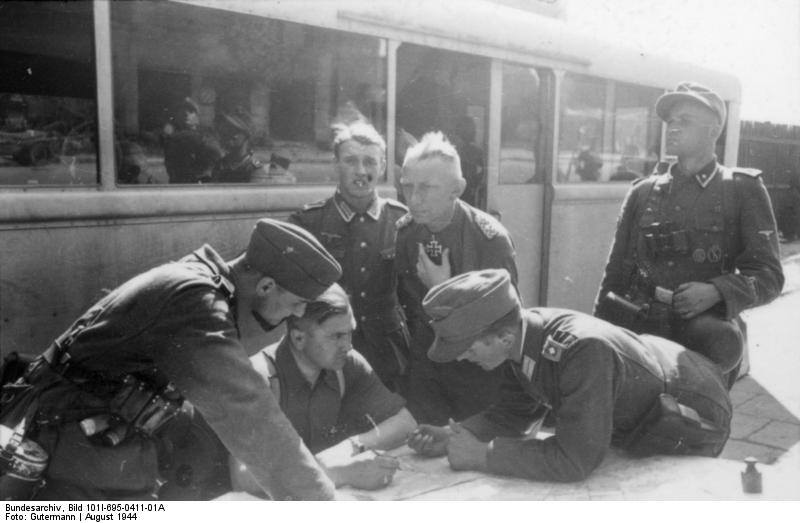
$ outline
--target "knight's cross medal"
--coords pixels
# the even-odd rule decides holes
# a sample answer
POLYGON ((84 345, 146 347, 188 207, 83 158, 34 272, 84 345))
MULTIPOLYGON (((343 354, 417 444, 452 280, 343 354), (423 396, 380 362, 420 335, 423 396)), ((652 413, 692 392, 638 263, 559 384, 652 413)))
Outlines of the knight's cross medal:
POLYGON ((424 246, 425 251, 428 256, 432 261, 438 265, 441 265, 442 246, 434 236, 424 246))

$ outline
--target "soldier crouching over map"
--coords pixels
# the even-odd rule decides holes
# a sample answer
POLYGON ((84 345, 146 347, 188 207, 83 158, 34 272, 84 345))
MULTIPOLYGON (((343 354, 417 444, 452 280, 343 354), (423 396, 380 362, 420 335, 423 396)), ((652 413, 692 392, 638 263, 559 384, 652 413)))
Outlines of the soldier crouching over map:
POLYGON ((129 280, 96 303, 50 346, 27 370, 23 378, 3 388, 2 422, 3 428, 3 497, 18 499, 159 499, 164 462, 168 461, 169 445, 160 437, 169 420, 185 409, 184 399, 189 400, 230 453, 248 465, 259 486, 276 499, 333 499, 335 488, 300 439, 247 358, 262 346, 245 340, 253 340, 291 315, 302 316, 306 306, 342 275, 340 266, 310 233, 290 224, 266 219, 256 223, 246 252, 227 263, 208 244, 177 262, 162 265, 129 280), (45 470, 41 480, 31 473, 36 468, 45 470))
POLYGON ((579 312, 548 308, 523 309, 506 270, 493 269, 462 274, 432 288, 422 302, 437 336, 427 355, 434 361, 469 360, 488 370, 502 367, 504 378, 498 403, 458 424, 451 420, 448 427, 421 425, 409 440, 409 447, 426 456, 446 455, 452 468, 458 470, 476 470, 543 481, 577 481, 586 478, 602 461, 611 445, 622 447, 634 455, 681 454, 716 456, 721 452, 729 436, 732 407, 720 369, 708 359, 669 340, 635 333, 579 312), (533 438, 544 421, 554 421, 555 434, 545 439, 533 438))

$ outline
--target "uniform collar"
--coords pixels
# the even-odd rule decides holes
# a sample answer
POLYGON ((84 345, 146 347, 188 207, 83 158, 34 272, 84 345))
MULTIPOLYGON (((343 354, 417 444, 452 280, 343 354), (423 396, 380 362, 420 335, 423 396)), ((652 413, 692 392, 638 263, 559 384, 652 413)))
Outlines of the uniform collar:
MULTIPOLYGON (((345 200, 338 189, 337 189, 334 195, 333 201, 336 208, 344 222, 350 223, 354 217, 358 214, 345 200)), ((380 215, 382 204, 382 200, 376 194, 369 207, 364 214, 377 221, 380 215)))
POLYGON ((542 343, 544 325, 543 320, 539 321, 531 315, 539 313, 530 310, 522 309, 523 325, 523 333, 521 336, 522 344, 520 348, 520 358, 518 361, 523 373, 529 381, 532 380, 534 369, 540 358, 542 343))
MULTIPOLYGON (((716 176, 718 169, 717 160, 715 156, 712 160, 705 165, 696 173, 691 177, 703 188, 707 187, 716 176)), ((673 177, 682 176, 679 165, 677 162, 672 165, 670 171, 673 175, 673 177)))
POLYGON ((232 282, 232 276, 230 267, 224 259, 208 244, 204 244, 203 246, 195 251, 185 259, 189 259, 194 258, 209 267, 213 274, 224 277, 228 281, 232 282))

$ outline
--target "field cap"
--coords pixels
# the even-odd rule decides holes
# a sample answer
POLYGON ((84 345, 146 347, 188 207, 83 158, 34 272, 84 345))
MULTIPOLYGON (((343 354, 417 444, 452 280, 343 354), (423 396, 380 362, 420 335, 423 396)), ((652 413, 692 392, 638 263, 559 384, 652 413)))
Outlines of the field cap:
POLYGON ((469 349, 473 342, 493 323, 507 314, 520 305, 516 291, 512 284, 508 271, 504 269, 489 269, 460 274, 430 289, 422 303, 424 310, 431 318, 431 324, 436 337, 428 352, 428 358, 435 362, 450 362, 469 349))
POLYGON ((272 219, 261 219, 257 223, 251 235, 250 242, 246 252, 245 259, 250 266, 265 275, 271 277, 284 289, 306 300, 314 300, 341 277, 342 273, 340 265, 333 257, 310 233, 298 226, 272 219))
POLYGON ((662 120, 667 121, 670 115, 671 110, 675 104, 684 101, 693 101, 709 109, 714 112, 718 119, 720 124, 724 125, 726 121, 726 110, 724 102, 720 96, 709 88, 693 82, 683 82, 677 85, 675 90, 664 94, 657 100, 655 108, 658 115, 662 120))

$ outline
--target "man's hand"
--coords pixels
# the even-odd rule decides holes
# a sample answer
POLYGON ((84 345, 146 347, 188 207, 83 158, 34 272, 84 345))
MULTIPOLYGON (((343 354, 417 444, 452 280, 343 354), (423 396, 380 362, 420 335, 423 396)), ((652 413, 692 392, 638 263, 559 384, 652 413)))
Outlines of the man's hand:
POLYGON ((386 455, 380 455, 372 451, 368 451, 351 458, 351 462, 340 471, 344 479, 344 483, 354 488, 366 490, 374 490, 386 487, 390 484, 396 471, 400 466, 399 459, 386 455))
POLYGON ((457 424, 451 419, 449 422, 449 427, 452 433, 447 446, 447 452, 448 460, 452 469, 457 470, 473 470, 484 471, 487 467, 487 461, 486 457, 488 445, 480 441, 468 430, 457 424))
POLYGON ((421 455, 428 457, 436 457, 445 455, 447 452, 447 447, 450 436, 450 429, 446 427, 438 427, 430 425, 422 424, 409 436, 407 443, 410 448, 421 455))
POLYGON ((673 310, 684 319, 690 319, 706 311, 722 300, 722 297, 715 285, 709 283, 693 282, 688 282, 680 285, 676 290, 673 296, 673 310))
POLYGON ((424 285, 429 289, 436 285, 445 281, 451 277, 451 268, 449 260, 449 248, 444 249, 441 256, 442 265, 437 265, 427 254, 422 244, 418 244, 418 257, 416 266, 417 274, 424 285))

